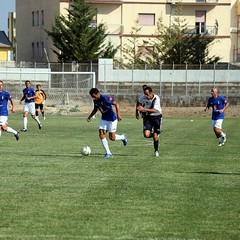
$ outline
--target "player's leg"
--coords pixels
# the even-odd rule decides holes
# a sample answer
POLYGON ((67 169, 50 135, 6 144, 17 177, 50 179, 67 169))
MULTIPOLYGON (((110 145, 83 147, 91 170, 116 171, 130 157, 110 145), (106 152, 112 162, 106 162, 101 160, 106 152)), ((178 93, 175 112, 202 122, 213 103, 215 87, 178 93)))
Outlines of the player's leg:
POLYGON ((29 107, 28 109, 27 105, 24 105, 23 121, 23 129, 20 131, 26 132, 27 130, 28 118, 27 120, 28 113, 29 109, 28 111, 29 107))
POLYGON ((214 132, 216 137, 217 137, 219 142, 219 146, 223 146, 226 141, 226 135, 222 130, 222 125, 223 119, 217 119, 219 120, 214 120, 212 121, 213 127, 214 132))
POLYGON ((12 128, 7 126, 7 122, 8 118, 7 116, 1 116, 0 119, 0 132, 1 130, 9 133, 14 134, 15 137, 18 142, 19 139, 19 135, 17 131, 12 128))
POLYGON ((38 105, 40 106, 40 111, 44 120, 45 120, 45 113, 43 108, 43 104, 38 105))
POLYGON ((122 141, 124 146, 126 146, 128 142, 126 136, 126 134, 116 134, 118 120, 114 120, 116 121, 110 121, 109 120, 107 129, 109 133, 109 139, 112 141, 117 141, 121 140, 122 141))
POLYGON ((38 116, 40 114, 38 112, 39 104, 35 104, 35 115, 38 116))
POLYGON ((37 122, 39 129, 42 129, 42 125, 38 117, 38 116, 35 115, 35 104, 36 103, 33 102, 29 103, 29 111, 31 115, 32 118, 37 122))
POLYGON ((145 138, 149 138, 153 137, 152 131, 152 127, 153 127, 151 122, 150 119, 145 119, 144 123, 143 121, 144 125, 143 130, 144 128, 143 134, 145 138))
POLYGON ((105 152, 104 158, 108 158, 112 157, 112 154, 109 148, 108 142, 106 137, 107 127, 107 121, 103 120, 100 120, 99 127, 99 136, 101 140, 102 144, 103 147, 106 153, 105 152))
POLYGON ((154 154, 157 158, 159 155, 159 135, 161 131, 161 118, 159 117, 157 117, 153 119, 153 140, 154 150, 154 154))

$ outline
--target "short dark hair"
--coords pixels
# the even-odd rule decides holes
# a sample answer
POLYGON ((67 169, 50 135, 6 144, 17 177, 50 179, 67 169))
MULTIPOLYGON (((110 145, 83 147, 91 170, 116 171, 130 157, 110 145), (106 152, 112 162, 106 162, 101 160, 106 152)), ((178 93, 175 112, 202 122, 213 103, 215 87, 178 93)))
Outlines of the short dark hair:
POLYGON ((147 90, 150 92, 152 92, 152 88, 148 86, 144 89, 144 91, 147 90))
POLYGON ((145 83, 143 86, 142 84, 142 89, 144 90, 148 87, 145 83))
POLYGON ((97 88, 94 88, 90 89, 89 94, 91 95, 100 93, 99 92, 99 90, 97 88))
POLYGON ((25 83, 26 85, 27 82, 31 83, 30 80, 26 80, 25 83))
POLYGON ((39 84, 37 84, 36 87, 37 89, 40 85, 41 88, 41 85, 39 84))

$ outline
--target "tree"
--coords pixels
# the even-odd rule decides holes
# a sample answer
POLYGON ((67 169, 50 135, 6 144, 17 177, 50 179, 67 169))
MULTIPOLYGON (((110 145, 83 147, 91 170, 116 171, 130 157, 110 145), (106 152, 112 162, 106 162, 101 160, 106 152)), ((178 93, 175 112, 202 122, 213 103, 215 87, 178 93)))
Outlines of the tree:
POLYGON ((62 15, 55 16, 55 21, 50 30, 52 31, 46 30, 47 34, 52 38, 53 44, 56 49, 52 49, 57 56, 58 57, 58 61, 62 62, 79 61, 77 62, 86 61, 93 61, 97 60, 103 56, 105 56, 113 58, 117 51, 117 47, 115 49, 111 42, 106 43, 106 36, 107 38, 106 28, 103 23, 98 24, 93 24, 93 20, 96 14, 95 10, 88 4, 83 0, 73 0, 70 4, 70 8, 66 9, 68 13, 66 17, 62 15))
POLYGON ((143 54, 139 49, 140 42, 139 39, 139 32, 141 31, 141 27, 136 26, 132 27, 132 28, 130 37, 126 40, 128 40, 128 43, 124 44, 121 49, 123 56, 124 60, 126 61, 128 66, 131 65, 141 65, 145 64, 145 61, 143 59, 143 54))
POLYGON ((148 63, 153 66, 156 65, 160 65, 161 63, 168 64, 176 63, 177 64, 181 64, 186 62, 191 64, 208 63, 216 62, 220 60, 220 58, 216 56, 209 56, 208 50, 215 38, 207 33, 202 35, 198 34, 194 31, 188 30, 186 20, 181 18, 180 13, 181 8, 179 6, 178 11, 178 15, 174 19, 170 26, 166 26, 162 24, 162 19, 159 19, 157 25, 157 29, 154 35, 156 36, 154 40, 149 43, 154 46, 152 52, 151 51, 152 56, 148 59, 148 63))

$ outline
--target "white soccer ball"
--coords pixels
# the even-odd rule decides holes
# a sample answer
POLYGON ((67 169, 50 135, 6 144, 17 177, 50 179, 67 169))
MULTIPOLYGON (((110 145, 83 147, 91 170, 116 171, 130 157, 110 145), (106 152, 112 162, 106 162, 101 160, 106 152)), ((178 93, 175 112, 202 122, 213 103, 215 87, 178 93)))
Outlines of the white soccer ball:
POLYGON ((91 148, 88 146, 84 146, 81 151, 81 154, 85 156, 87 156, 91 154, 91 148))

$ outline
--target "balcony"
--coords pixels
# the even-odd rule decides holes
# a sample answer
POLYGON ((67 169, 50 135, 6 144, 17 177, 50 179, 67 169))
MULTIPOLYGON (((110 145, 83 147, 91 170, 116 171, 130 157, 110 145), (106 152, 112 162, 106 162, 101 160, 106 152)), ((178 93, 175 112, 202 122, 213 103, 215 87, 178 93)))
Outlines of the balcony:
POLYGON ((222 1, 214 0, 181 0, 183 1, 179 0, 167 0, 167 3, 170 4, 178 4, 178 3, 182 5, 198 6, 202 5, 200 6, 207 6, 224 5, 229 5, 231 4, 231 0, 220 0, 222 1))
POLYGON ((217 35, 217 33, 218 29, 214 26, 206 26, 206 28, 200 28, 202 29, 197 28, 194 26, 189 25, 187 28, 189 34, 198 34, 202 35, 207 34, 212 36, 217 35))
POLYGON ((96 4, 117 4, 121 5, 123 1, 124 0, 86 0, 87 3, 96 4))

